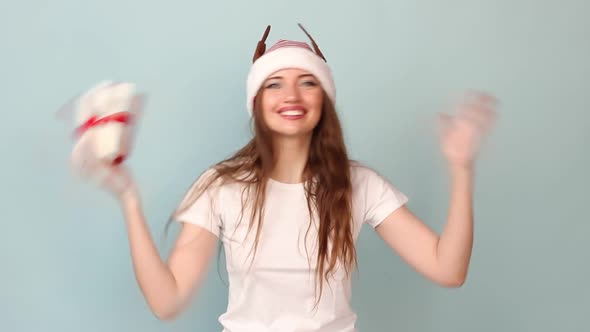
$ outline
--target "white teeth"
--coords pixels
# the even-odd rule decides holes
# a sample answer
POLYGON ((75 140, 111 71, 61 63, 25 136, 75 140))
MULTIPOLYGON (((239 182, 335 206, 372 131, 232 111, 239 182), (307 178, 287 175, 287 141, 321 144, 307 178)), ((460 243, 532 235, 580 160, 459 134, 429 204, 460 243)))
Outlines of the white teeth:
POLYGON ((281 112, 281 115, 292 116, 296 116, 303 115, 303 111, 294 110, 291 110, 287 111, 281 112))

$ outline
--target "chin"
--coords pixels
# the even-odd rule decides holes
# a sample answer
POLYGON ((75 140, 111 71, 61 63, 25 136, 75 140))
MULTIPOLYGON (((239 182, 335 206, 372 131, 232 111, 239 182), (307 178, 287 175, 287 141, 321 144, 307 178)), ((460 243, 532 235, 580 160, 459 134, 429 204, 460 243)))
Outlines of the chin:
POLYGON ((271 130, 274 136, 278 137, 289 138, 306 138, 312 135, 313 131, 313 128, 305 129, 282 128, 281 128, 271 128, 271 130))
POLYGON ((272 134, 279 136, 296 138, 297 137, 307 137, 312 135, 313 131, 319 120, 313 119, 311 118, 295 120, 287 120, 280 118, 276 118, 269 121, 268 125, 269 129, 274 133, 272 134))
POLYGON ((289 137, 304 137, 308 136, 312 134, 315 127, 315 123, 311 122, 291 123, 286 123, 283 121, 277 121, 277 122, 270 124, 269 128, 275 135, 289 137))

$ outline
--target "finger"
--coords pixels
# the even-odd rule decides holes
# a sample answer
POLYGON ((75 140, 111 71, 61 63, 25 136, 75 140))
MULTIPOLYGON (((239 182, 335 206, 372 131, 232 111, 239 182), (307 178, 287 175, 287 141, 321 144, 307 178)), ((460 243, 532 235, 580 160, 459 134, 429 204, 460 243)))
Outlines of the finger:
POLYGON ((481 92, 473 91, 467 93, 463 99, 458 103, 458 111, 470 111, 475 110, 492 114, 497 107, 498 102, 496 98, 489 94, 481 92))
POLYGON ((496 117, 496 113, 494 109, 489 107, 485 105, 477 104, 463 104, 458 108, 457 117, 462 120, 467 121, 473 125, 477 126, 480 130, 488 130, 492 125, 496 117))
POLYGON ((438 113, 437 118, 438 116, 438 131, 439 135, 445 136, 449 131, 453 125, 453 117, 448 114, 444 113, 438 113))
POLYGON ((105 184, 109 186, 110 190, 114 192, 117 195, 121 195, 128 192, 133 192, 136 190, 135 185, 131 176, 127 168, 124 164, 112 165, 105 162, 104 166, 109 172, 107 177, 105 179, 105 184))
POLYGON ((497 98, 490 94, 482 91, 470 90, 465 93, 463 100, 465 103, 481 105, 486 107, 495 108, 498 102, 497 98))

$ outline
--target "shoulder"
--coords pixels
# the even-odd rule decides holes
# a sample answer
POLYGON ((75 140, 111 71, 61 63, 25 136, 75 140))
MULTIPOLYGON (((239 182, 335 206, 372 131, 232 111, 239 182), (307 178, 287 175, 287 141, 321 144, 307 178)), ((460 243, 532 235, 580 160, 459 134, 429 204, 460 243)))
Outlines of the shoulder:
POLYGON ((192 196, 194 197, 204 195, 211 197, 219 195, 221 190, 225 190, 229 185, 228 176, 224 174, 222 164, 215 164, 207 167, 195 175, 193 175, 193 181, 188 190, 187 196, 192 196))
POLYGON ((355 205, 359 210, 363 221, 374 227, 380 224, 388 215, 408 202, 408 197, 396 186, 382 174, 372 168, 357 162, 351 162, 351 178, 353 193, 353 198, 355 205))
POLYGON ((242 163, 242 160, 231 160, 229 161, 223 161, 209 166, 202 171, 195 182, 198 185, 206 185, 209 187, 214 187, 219 188, 228 186, 234 184, 240 180, 248 180, 248 175, 244 172, 238 171, 242 163))
POLYGON ((193 175, 193 180, 187 191, 186 191, 181 203, 181 208, 186 208, 189 206, 197 206, 201 201, 215 202, 217 204, 222 196, 229 191, 239 191, 236 187, 236 182, 227 171, 224 163, 219 163, 208 166, 195 175, 193 175))
POLYGON ((356 185, 365 185, 374 183, 376 181, 387 181, 383 175, 373 168, 367 165, 357 161, 350 161, 350 172, 351 180, 353 187, 356 185))
POLYGON ((210 166, 201 171, 201 173, 197 175, 194 181, 191 189, 194 190, 199 189, 204 190, 205 188, 218 187, 222 186, 222 179, 221 174, 218 169, 214 166, 210 166))
POLYGON ((382 195, 386 195, 391 196, 400 201, 406 201, 407 197, 403 193, 389 178, 375 169, 360 162, 356 161, 350 161, 350 171, 352 188, 354 193, 357 197, 372 197, 382 195))

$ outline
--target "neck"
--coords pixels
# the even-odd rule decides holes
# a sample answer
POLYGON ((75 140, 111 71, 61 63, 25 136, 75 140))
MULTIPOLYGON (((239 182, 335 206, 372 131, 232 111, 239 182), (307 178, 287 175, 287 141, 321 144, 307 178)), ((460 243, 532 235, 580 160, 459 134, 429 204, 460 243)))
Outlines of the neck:
POLYGON ((303 138, 297 137, 299 138, 274 138, 275 164, 271 176, 274 180, 285 183, 299 183, 303 182, 303 173, 308 160, 311 137, 303 138))

